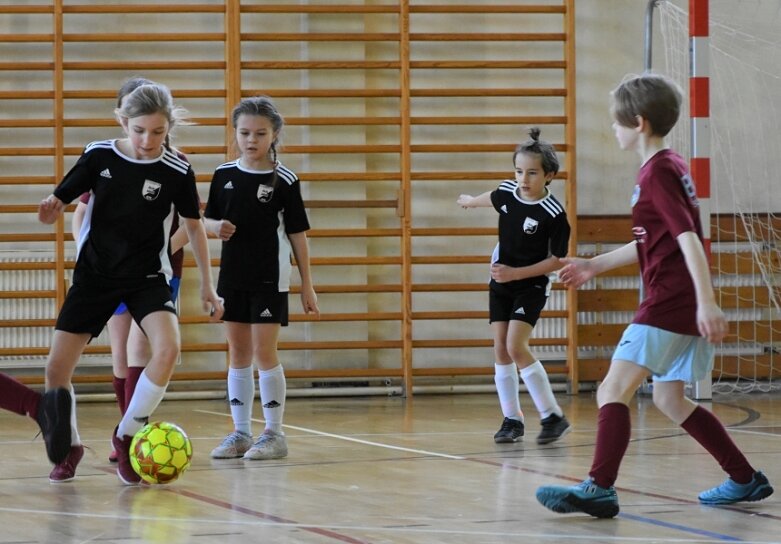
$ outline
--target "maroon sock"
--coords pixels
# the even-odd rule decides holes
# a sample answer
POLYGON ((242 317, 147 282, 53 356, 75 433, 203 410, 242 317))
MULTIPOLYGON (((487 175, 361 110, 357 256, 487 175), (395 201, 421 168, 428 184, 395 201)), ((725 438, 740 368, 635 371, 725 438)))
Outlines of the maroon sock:
POLYGON ((12 377, 0 372, 0 408, 14 412, 20 415, 26 415, 35 419, 41 397, 41 394, 31 389, 12 377))
POLYGON ((732 480, 739 484, 746 484, 752 480, 755 470, 732 440, 723 425, 714 414, 699 405, 693 412, 680 426, 711 454, 732 480))
POLYGON ((629 443, 631 432, 630 410, 626 405, 619 403, 609 403, 599 408, 596 447, 592 464, 589 474, 599 487, 607 488, 613 485, 617 478, 619 467, 629 443))
POLYGON ((125 409, 129 406, 138 381, 145 368, 146 367, 138 367, 130 366, 128 369, 128 374, 125 383, 125 409))
POLYGON ((125 389, 126 379, 115 376, 113 378, 113 387, 121 414, 124 416, 126 406, 125 397, 125 389))

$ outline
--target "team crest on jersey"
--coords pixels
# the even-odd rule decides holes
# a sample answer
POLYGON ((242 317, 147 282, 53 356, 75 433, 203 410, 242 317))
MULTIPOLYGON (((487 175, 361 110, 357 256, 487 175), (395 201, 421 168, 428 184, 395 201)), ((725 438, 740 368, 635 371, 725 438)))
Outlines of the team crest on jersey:
POLYGON ((534 234, 537 230, 539 222, 531 217, 526 217, 524 222, 523 229, 524 233, 529 234, 534 234))
POLYGON ((258 188, 257 195, 258 200, 262 203, 266 203, 270 201, 273 195, 274 190, 272 187, 260 184, 258 188))
POLYGON ((161 184, 157 182, 147 179, 144 183, 142 190, 142 194, 143 198, 149 201, 153 201, 159 196, 161 188, 161 184))

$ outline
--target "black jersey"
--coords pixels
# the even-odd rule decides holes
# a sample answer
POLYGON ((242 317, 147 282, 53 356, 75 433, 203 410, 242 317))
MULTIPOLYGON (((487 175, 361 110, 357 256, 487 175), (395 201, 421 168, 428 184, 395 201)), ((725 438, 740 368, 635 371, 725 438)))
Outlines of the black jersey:
POLYGON ((291 266, 291 246, 287 235, 306 231, 310 228, 300 191, 300 184, 296 174, 278 162, 275 170, 255 171, 246 169, 236 160, 219 166, 214 173, 204 217, 216 220, 226 219, 236 226, 236 230, 230 240, 223 242, 218 287, 253 291, 275 289, 281 293, 289 290, 291 266))
POLYGON ((170 150, 164 150, 160 157, 152 160, 136 160, 123 155, 116 146, 115 139, 90 143, 77 162, 54 191, 54 195, 67 204, 90 190, 94 196, 89 201, 80 234, 79 249, 74 278, 83 270, 108 279, 133 279, 154 277, 163 273, 170 281, 171 269, 169 245, 169 234, 174 215, 174 207, 184 218, 200 218, 195 177, 190 165, 170 150))
MULTIPOLYGON (((560 258, 567 256, 570 228, 564 208, 549 191, 542 199, 534 201, 524 201, 518 194, 516 181, 505 180, 491 195, 491 201, 499 216, 499 242, 494 251, 491 261, 513 267, 523 267, 533 265, 553 255, 560 258)), ((536 285, 547 285, 549 278, 545 275, 508 282, 508 286, 521 288, 536 285)))

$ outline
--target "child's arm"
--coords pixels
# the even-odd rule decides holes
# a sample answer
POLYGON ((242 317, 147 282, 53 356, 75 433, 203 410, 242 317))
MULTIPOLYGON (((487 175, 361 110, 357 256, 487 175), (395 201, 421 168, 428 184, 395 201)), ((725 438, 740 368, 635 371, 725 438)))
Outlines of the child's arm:
POLYGON ((183 220, 186 231, 191 244, 194 257, 201 276, 201 298, 204 310, 209 311, 212 318, 216 320, 220 319, 224 311, 223 301, 216 293, 212 284, 211 271, 211 265, 207 240, 206 233, 203 222, 199 219, 185 217, 183 220))
POLYGON ((564 258, 560 260, 565 266, 558 272, 559 280, 567 286, 577 288, 602 272, 638 262, 636 242, 634 241, 614 250, 588 259, 574 257, 570 258, 564 258))
POLYGON ((473 196, 464 194, 460 195, 457 201, 457 204, 466 209, 476 207, 493 207, 490 196, 493 191, 489 191, 477 196, 473 196))
POLYGON ((304 231, 288 235, 301 279, 301 296, 302 306, 305 313, 313 313, 319 318, 320 312, 317 303, 317 297, 313 287, 311 273, 308 243, 306 234, 304 231))
POLYGON ((728 324, 724 314, 716 302, 711 280, 708 262, 702 245, 699 238, 694 232, 689 231, 678 235, 677 240, 683 254, 690 275, 694 285, 697 303, 697 322, 699 333, 713 343, 721 342, 728 332, 728 324))
POLYGON ((491 264, 491 276, 496 282, 501 283, 538 276, 545 275, 560 268, 561 264, 560 259, 554 256, 549 257, 532 265, 521 267, 512 267, 498 263, 491 264))
POLYGON ((169 242, 170 246, 170 252, 172 255, 177 252, 185 246, 186 246, 189 241, 187 230, 180 225, 171 237, 169 242))

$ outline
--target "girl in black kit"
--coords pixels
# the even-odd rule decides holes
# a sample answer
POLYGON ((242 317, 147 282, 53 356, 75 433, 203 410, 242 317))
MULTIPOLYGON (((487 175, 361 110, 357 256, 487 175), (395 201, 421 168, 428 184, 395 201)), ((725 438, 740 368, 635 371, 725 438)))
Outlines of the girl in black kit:
POLYGON ((72 375, 83 349, 92 337, 97 337, 121 301, 149 338, 152 356, 137 384, 134 396, 111 439, 118 456, 118 476, 124 484, 133 485, 141 481, 129 463, 129 448, 132 437, 146 422, 163 397, 180 351, 180 338, 175 308, 167 281, 171 275, 169 233, 175 207, 182 217, 201 276, 201 298, 205 311, 212 310, 215 319, 221 318, 223 306, 212 285, 206 233, 200 217, 194 173, 189 164, 163 145, 168 134, 184 111, 174 106, 169 89, 162 85, 151 84, 138 87, 116 111, 127 137, 122 139, 99 141, 89 144, 78 161, 51 195, 39 205, 39 219, 47 225, 55 222, 67 204, 90 190, 94 199, 73 275, 73 281, 57 320, 46 369, 46 389, 57 396, 44 396, 44 437, 50 457, 55 463, 69 455, 74 468, 83 453, 75 426, 75 406, 70 392, 72 375))
POLYGON ((500 429, 494 436, 495 443, 511 443, 520 440, 524 433, 524 417, 520 407, 518 369, 541 417, 541 431, 536 440, 542 445, 557 440, 571 429, 554 397, 545 369, 529 350, 529 338, 551 291, 548 274, 562 267, 558 259, 567 255, 570 229, 564 208, 547 188, 560 166, 552 144, 539 140, 540 129, 530 129, 531 139, 517 147, 514 154, 515 181, 506 180, 495 190, 477 196, 459 195, 458 204, 465 208, 493 206, 499 214, 499 241, 492 255, 489 307, 490 321, 493 329, 495 357, 495 381, 504 419, 500 429))
POLYGON ((286 392, 285 375, 278 359, 277 348, 280 327, 288 324, 288 296, 292 254, 295 258, 301 279, 301 299, 304 312, 319 315, 316 295, 312 285, 307 234, 309 227, 297 176, 277 160, 278 141, 284 120, 268 97, 253 97, 241 101, 231 113, 240 158, 217 167, 212 180, 204 220, 208 230, 223 240, 218 289, 220 296, 224 298, 226 311, 224 315, 230 358, 228 377, 228 395, 235 429, 211 453, 213 458, 271 459, 285 457, 288 451, 282 424, 286 392), (254 442, 251 428, 252 406, 255 392, 253 362, 259 366, 258 384, 266 428, 254 442))

